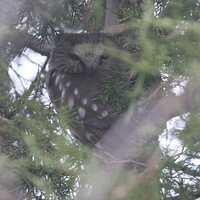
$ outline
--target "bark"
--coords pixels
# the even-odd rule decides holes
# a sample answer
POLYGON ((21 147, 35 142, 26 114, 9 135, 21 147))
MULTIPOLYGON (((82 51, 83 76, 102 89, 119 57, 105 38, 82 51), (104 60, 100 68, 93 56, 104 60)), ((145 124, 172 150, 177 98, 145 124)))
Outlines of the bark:
POLYGON ((108 31, 112 25, 116 24, 117 22, 117 17, 118 19, 117 15, 120 3, 120 0, 106 0, 106 10, 105 19, 104 32, 108 32, 108 31))

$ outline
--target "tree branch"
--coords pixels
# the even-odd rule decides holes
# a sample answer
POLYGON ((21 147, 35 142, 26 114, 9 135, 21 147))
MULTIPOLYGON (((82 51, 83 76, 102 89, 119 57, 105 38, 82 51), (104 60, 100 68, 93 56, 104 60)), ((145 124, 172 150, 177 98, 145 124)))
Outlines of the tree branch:
MULTIPOLYGON (((125 114, 122 118, 117 121, 114 125, 101 140, 98 144, 98 147, 102 148, 103 151, 106 151, 106 155, 111 154, 115 160, 119 160, 134 159, 139 157, 138 152, 148 146, 150 141, 152 143, 153 138, 157 138, 163 127, 165 127, 167 121, 173 117, 191 111, 191 107, 194 103, 193 94, 199 94, 200 86, 199 81, 193 79, 188 85, 185 91, 182 95, 178 96, 172 93, 167 96, 160 98, 156 98, 142 112, 133 111, 130 118, 130 111, 125 114)), ((101 166, 97 166, 94 173, 88 175, 84 181, 91 184, 93 187, 93 192, 96 200, 102 200, 107 199, 108 195, 110 192, 113 185, 117 180, 118 176, 122 169, 123 168, 119 168, 120 161, 117 167, 113 168, 105 167, 101 166)), ((152 162, 152 153, 146 158, 150 160, 151 165, 147 164, 147 167, 144 174, 140 174, 145 178, 151 176, 152 170, 149 170, 149 167, 153 169, 159 168, 158 162, 152 162)), ((198 101, 195 95, 195 102, 199 103, 200 95, 198 95, 198 101)), ((156 160, 159 162, 161 156, 156 156, 156 160)), ((90 169, 95 163, 90 163, 88 167, 90 169)), ((81 196, 84 191, 80 191, 80 196, 81 196)), ((154 157, 153 161, 155 161, 154 157)))
POLYGON ((40 53, 41 55, 48 56, 49 58, 50 54, 50 53, 54 47, 54 44, 53 43, 49 44, 45 43, 46 44, 40 44, 40 41, 39 41, 34 38, 32 40, 31 38, 27 44, 26 43, 26 47, 27 47, 38 53, 40 53))
POLYGON ((118 16, 117 18, 117 15, 118 11, 117 13, 120 4, 120 0, 106 0, 106 12, 105 17, 104 32, 108 32, 110 26, 114 25, 115 24, 116 24, 118 16))
POLYGON ((9 127, 13 125, 14 124, 13 121, 7 119, 1 116, 0 117, 0 134, 4 134, 8 131, 9 127))
POLYGON ((50 54, 50 53, 54 47, 53 41, 52 43, 43 42, 35 36, 32 35, 26 32, 27 31, 12 30, 9 35, 8 33, 4 38, 3 42, 1 44, 1 49, 4 49, 5 52, 5 45, 9 51, 6 54, 12 55, 12 57, 16 57, 15 56, 20 54, 24 49, 25 48, 29 48, 38 53, 45 56, 49 56, 50 54))

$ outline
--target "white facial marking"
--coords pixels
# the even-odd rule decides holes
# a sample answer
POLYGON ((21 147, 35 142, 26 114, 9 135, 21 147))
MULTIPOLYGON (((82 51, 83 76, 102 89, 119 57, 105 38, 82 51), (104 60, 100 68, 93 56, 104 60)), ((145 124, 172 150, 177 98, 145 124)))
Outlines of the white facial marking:
POLYGON ((71 97, 69 97, 68 102, 68 106, 70 110, 73 108, 74 104, 74 99, 71 97))
POLYGON ((83 105, 86 105, 87 103, 87 99, 85 98, 84 97, 81 101, 83 105))
POLYGON ((104 117, 108 116, 108 112, 109 111, 105 110, 101 112, 101 116, 104 117))
POLYGON ((86 111, 83 107, 79 107, 78 111, 80 118, 84 118, 86 113, 86 111))
POLYGON ((67 81, 66 85, 68 88, 71 84, 71 82, 69 81, 67 81))
POLYGON ((57 75, 55 81, 55 85, 57 85, 60 78, 60 75, 57 75))
POLYGON ((74 94, 77 95, 78 95, 78 91, 79 93, 78 88, 75 88, 74 90, 74 94))
POLYGON ((97 111, 98 109, 97 105, 95 104, 92 105, 92 110, 97 111))

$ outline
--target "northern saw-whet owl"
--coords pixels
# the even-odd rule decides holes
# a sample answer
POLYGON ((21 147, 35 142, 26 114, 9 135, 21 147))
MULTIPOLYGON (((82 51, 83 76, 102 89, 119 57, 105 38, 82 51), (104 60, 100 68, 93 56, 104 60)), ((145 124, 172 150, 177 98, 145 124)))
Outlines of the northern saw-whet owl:
POLYGON ((77 118, 70 128, 70 130, 75 137, 88 146, 95 146, 105 133, 112 125, 120 114, 120 113, 113 115, 112 106, 121 99, 115 99, 115 103, 113 100, 112 96, 103 100, 99 95, 106 83, 110 79, 117 80, 116 77, 128 83, 133 83, 135 79, 130 79, 128 68, 121 59, 120 55, 116 56, 109 52, 109 46, 122 49, 118 43, 116 38, 104 33, 97 33, 69 34, 65 33, 59 38, 51 55, 49 70, 47 74, 46 83, 50 98, 57 110, 62 106, 67 106, 70 111, 75 114, 77 118))

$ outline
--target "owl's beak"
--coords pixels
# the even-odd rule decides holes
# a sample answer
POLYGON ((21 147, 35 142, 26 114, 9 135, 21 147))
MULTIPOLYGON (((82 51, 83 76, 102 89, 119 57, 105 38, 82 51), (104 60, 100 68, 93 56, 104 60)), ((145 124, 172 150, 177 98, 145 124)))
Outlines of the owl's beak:
POLYGON ((87 68, 88 69, 96 69, 98 67, 100 59, 99 55, 98 57, 91 57, 87 58, 89 57, 83 59, 83 61, 85 65, 87 68))

